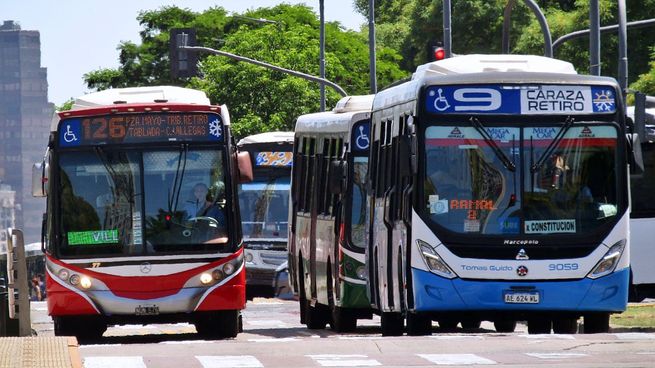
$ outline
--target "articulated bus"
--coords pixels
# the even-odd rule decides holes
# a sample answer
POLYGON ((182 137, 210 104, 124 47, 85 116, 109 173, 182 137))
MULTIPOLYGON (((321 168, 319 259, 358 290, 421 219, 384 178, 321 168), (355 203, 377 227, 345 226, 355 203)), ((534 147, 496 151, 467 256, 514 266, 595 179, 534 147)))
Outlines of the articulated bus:
POLYGON ((478 327, 482 320, 494 321, 496 331, 513 332, 517 320, 527 320, 529 333, 577 333, 577 319, 584 316, 584 333, 609 331, 609 314, 623 312, 627 306, 629 275, 629 215, 628 160, 632 157, 626 139, 625 113, 621 91, 614 79, 577 75, 570 63, 544 57, 513 55, 464 55, 420 66, 411 80, 376 94, 372 114, 372 143, 369 176, 370 243, 366 252, 372 305, 381 315, 382 333, 388 335, 402 334, 405 320, 408 334, 429 334, 434 320, 444 329, 478 327))
POLYGON ((53 318, 56 335, 74 335, 86 339, 100 337, 109 325, 131 323, 141 324, 180 321, 194 322, 198 333, 212 337, 235 337, 242 326, 240 312, 245 306, 245 274, 237 184, 253 175, 247 153, 238 154, 230 133, 230 118, 226 106, 213 106, 202 91, 167 86, 114 89, 85 95, 75 100, 72 110, 57 113, 53 119, 48 146, 43 162, 35 165, 33 173, 33 191, 35 196, 48 196, 42 236, 45 255, 48 311, 53 318))
POLYGON ((631 262, 632 280, 631 301, 641 301, 645 298, 655 298, 655 269, 652 264, 655 259, 655 242, 653 238, 655 222, 655 108, 651 107, 645 109, 645 120, 643 130, 643 136, 640 136, 642 157, 644 166, 644 172, 631 176, 631 217, 630 228, 631 250, 632 257, 631 262))
POLYGON ((244 241, 246 268, 246 283, 248 294, 272 295, 276 269, 287 260, 288 213, 290 181, 293 153, 294 132, 268 132, 245 137, 236 144, 240 151, 248 152, 252 160, 254 180, 250 183, 244 183, 239 186, 239 199, 244 241))
POLYGON ((364 252, 366 244, 365 175, 367 169, 370 140, 369 130, 372 95, 343 97, 331 112, 316 113, 300 116, 296 121, 292 177, 291 202, 289 214, 289 270, 291 287, 299 299, 301 322, 311 329, 323 329, 328 322, 334 330, 342 332, 355 330, 358 318, 372 318, 372 313, 366 291, 366 275, 364 263, 364 252))

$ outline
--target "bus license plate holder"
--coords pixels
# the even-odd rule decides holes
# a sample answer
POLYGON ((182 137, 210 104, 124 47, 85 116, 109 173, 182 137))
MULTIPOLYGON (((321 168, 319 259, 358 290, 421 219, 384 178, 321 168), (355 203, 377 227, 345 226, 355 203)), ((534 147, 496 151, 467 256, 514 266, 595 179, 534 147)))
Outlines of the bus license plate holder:
POLYGON ((159 315, 159 308, 157 305, 149 306, 144 306, 138 305, 140 306, 135 307, 135 315, 139 316, 154 315, 159 315))
POLYGON ((539 291, 523 291, 519 292, 515 291, 504 291, 503 296, 504 302, 507 304, 539 304, 541 300, 539 291))

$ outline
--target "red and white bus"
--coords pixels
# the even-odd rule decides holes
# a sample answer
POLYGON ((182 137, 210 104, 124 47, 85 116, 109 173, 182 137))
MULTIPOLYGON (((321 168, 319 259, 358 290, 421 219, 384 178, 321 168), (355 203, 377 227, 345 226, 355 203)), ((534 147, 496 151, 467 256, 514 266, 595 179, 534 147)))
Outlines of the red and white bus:
POLYGON ((100 337, 109 325, 130 323, 193 322, 199 333, 211 337, 235 337, 241 328, 241 311, 245 306, 245 273, 237 185, 252 178, 252 168, 247 154, 238 154, 230 133, 230 118, 226 106, 213 106, 202 91, 167 86, 114 89, 88 94, 75 100, 72 110, 57 113, 53 120, 48 146, 43 162, 35 165, 33 176, 34 196, 47 196, 47 207, 43 227, 43 245, 46 258, 46 279, 49 314, 53 317, 56 335, 75 335, 82 339, 100 337))

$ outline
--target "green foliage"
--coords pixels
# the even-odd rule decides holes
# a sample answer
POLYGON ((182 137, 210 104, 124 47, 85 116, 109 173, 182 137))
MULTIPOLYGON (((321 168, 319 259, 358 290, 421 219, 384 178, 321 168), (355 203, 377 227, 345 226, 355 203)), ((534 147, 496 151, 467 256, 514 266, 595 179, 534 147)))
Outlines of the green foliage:
POLYGON ((642 92, 646 94, 651 96, 655 95, 655 48, 653 46, 651 56, 650 69, 645 73, 640 75, 637 81, 630 85, 630 89, 642 92))
POLYGON ((55 106, 55 111, 67 111, 71 109, 74 103, 74 99, 72 98, 68 100, 61 105, 59 106, 55 106))
MULTIPOLYGON (((272 8, 262 8, 246 12, 241 16, 226 16, 222 8, 213 8, 201 13, 195 13, 174 7, 165 7, 158 11, 141 12, 139 20, 144 29, 141 33, 142 45, 124 42, 119 46, 121 66, 117 69, 104 69, 85 74, 85 80, 90 88, 104 89, 114 87, 165 84, 184 85, 204 90, 213 102, 227 105, 231 115, 233 132, 238 137, 261 132, 277 130, 292 130, 295 119, 302 114, 319 111, 320 95, 318 84, 294 76, 216 55, 202 55, 200 68, 203 76, 187 80, 171 80, 169 76, 168 55, 168 29, 172 27, 196 27, 198 37, 198 44, 269 63, 280 67, 319 76, 319 21, 317 16, 308 6, 283 4, 272 8), (277 21, 277 24, 255 22, 247 18, 262 18, 277 21)), ((326 23, 326 78, 340 86, 350 94, 369 94, 369 66, 367 37, 361 33, 344 30, 338 22, 326 23)), ((398 66, 402 59, 396 51, 380 45, 377 51, 378 84, 382 86, 407 76, 398 66)), ((330 87, 326 86, 326 105, 329 110, 342 97, 330 87)))

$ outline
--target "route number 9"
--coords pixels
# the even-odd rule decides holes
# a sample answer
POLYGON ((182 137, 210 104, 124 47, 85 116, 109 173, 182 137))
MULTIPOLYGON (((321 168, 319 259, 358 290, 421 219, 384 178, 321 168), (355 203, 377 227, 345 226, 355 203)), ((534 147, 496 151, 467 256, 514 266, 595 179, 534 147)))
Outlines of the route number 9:
POLYGON ((494 111, 501 107, 501 103, 502 97, 500 92, 496 90, 488 88, 461 88, 454 91, 453 97, 458 103, 455 107, 455 111, 494 111), (467 103, 466 105, 462 105, 461 103, 467 103))

